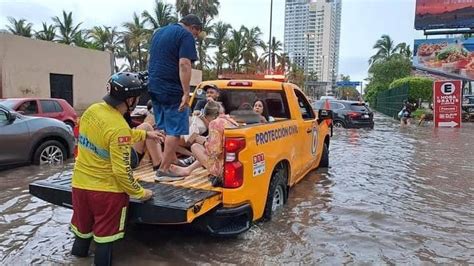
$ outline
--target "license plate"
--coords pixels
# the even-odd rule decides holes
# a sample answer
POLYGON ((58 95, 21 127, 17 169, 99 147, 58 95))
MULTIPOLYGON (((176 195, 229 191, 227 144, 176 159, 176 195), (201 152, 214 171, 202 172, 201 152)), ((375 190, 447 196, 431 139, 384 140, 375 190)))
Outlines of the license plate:
POLYGON ((363 118, 369 118, 369 115, 363 115, 363 118))

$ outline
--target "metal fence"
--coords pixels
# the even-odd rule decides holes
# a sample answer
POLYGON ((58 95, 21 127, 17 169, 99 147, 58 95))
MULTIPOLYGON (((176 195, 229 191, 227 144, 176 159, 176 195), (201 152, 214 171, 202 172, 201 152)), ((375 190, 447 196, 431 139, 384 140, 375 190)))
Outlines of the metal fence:
POLYGON ((398 114, 403 106, 403 102, 408 99, 409 86, 407 85, 401 87, 392 89, 385 91, 379 92, 376 99, 374 109, 384 114, 392 117, 398 120, 398 114))

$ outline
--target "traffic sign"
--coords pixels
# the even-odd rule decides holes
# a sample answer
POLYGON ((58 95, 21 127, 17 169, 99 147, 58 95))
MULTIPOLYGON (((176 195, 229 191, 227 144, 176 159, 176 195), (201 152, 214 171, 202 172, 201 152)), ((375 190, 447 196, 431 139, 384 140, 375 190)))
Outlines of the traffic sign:
POLYGON ((461 111, 462 97, 461 93, 462 89, 462 81, 458 80, 454 80, 450 81, 435 81, 433 86, 434 104, 434 117, 435 127, 461 127, 461 111))
POLYGON ((336 86, 339 87, 354 87, 361 86, 362 84, 362 82, 358 81, 338 81, 337 83, 336 81, 336 86))

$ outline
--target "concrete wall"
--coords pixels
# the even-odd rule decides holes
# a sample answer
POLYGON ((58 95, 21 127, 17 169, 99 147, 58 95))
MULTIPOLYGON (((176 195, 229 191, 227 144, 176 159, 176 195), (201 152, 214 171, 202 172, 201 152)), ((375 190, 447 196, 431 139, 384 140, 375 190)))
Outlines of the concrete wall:
POLYGON ((50 97, 50 73, 73 75, 73 99, 74 107, 77 111, 81 111, 88 107, 91 103, 99 102, 106 92, 105 85, 112 72, 111 59, 111 54, 107 52, 92 50, 44 41, 30 39, 5 33, 0 33, 0 81, 1 97, 5 98, 10 97, 50 97))

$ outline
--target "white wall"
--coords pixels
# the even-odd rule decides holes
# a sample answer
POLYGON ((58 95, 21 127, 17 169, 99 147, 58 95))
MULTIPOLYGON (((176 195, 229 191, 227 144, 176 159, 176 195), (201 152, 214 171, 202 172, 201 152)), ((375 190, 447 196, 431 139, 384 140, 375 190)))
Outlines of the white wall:
POLYGON ((50 73, 73 75, 73 98, 74 108, 79 111, 83 110, 93 103, 101 100, 106 91, 105 86, 107 80, 110 76, 112 71, 111 60, 111 54, 106 52, 70 46, 51 42, 36 40, 4 33, 0 33, 0 71, 1 75, 0 79, 2 92, 1 95, 3 98, 12 97, 50 97, 50 73))

